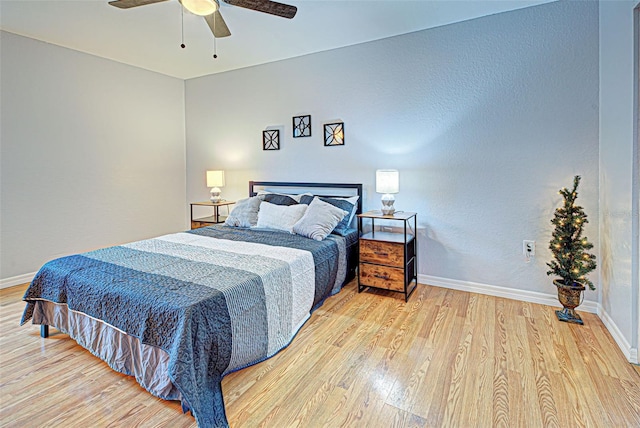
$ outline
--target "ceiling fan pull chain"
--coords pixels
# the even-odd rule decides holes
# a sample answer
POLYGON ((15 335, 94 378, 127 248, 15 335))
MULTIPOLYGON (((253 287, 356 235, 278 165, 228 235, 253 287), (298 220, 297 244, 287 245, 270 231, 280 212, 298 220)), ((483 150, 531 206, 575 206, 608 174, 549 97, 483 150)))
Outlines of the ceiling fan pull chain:
POLYGON ((182 43, 181 43, 180 47, 184 49, 186 46, 184 42, 184 9, 180 3, 181 17, 181 39, 182 43))
MULTIPOLYGON (((216 40, 217 42, 217 38, 215 35, 216 20, 214 18, 213 25, 213 31, 214 35, 213 39, 214 45, 214 51, 213 58, 216 59, 217 59, 217 45, 216 40)), ((219 10, 218 12, 215 13, 219 13, 219 10)))

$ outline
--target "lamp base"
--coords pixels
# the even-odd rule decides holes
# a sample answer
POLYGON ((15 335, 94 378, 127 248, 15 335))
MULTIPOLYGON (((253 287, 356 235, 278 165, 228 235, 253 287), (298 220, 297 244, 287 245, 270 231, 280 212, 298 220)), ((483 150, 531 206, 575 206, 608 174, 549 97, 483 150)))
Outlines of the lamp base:
POLYGON ((394 205, 395 199, 393 195, 391 194, 384 194, 381 199, 383 205, 381 209, 383 215, 393 215, 395 211, 394 205))
POLYGON ((222 199, 220 195, 221 195, 221 190, 217 187, 215 187, 211 189, 210 194, 211 192, 211 196, 210 198, 211 202, 216 203, 220 202, 222 199))

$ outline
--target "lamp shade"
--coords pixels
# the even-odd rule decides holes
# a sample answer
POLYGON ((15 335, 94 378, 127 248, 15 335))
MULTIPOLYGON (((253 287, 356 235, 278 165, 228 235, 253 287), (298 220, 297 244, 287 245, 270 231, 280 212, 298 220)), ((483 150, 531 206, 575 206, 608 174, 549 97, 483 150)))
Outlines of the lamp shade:
POLYGON ((181 0, 182 5, 190 12, 197 15, 201 16, 205 16, 213 14, 218 8, 218 4, 213 0, 181 0))
POLYGON ((224 187, 225 183, 224 175, 224 171, 218 170, 214 171, 206 171, 206 177, 207 187, 224 187))
POLYGON ((376 193, 390 194, 399 193, 399 172, 396 170, 376 170, 376 193))

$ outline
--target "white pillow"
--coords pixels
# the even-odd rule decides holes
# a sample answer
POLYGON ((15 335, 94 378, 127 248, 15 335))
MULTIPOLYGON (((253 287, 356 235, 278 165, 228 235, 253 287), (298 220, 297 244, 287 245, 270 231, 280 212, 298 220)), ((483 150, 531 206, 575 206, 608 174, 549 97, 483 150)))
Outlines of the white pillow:
POLYGON ((327 236, 348 213, 341 209, 323 201, 315 197, 310 204, 303 217, 294 224, 293 229, 294 233, 319 241, 324 240, 327 236))
POLYGON ((260 208, 258 215, 257 227, 262 228, 281 230, 293 233, 293 227, 295 223, 303 217, 309 205, 301 204, 286 206, 288 205, 277 205, 264 201, 260 203, 260 208))

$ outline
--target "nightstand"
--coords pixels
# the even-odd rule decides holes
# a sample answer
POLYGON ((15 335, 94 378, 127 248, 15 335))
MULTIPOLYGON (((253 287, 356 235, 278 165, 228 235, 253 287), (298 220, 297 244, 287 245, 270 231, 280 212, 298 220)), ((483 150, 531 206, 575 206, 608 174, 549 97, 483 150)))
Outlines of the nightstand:
POLYGON ((205 201, 203 202, 199 202, 191 203, 191 229, 195 229, 215 224, 224 223, 226 216, 221 216, 219 211, 220 207, 227 206, 227 216, 229 211, 229 206, 236 203, 232 201, 223 201, 217 202, 205 201), (213 215, 205 217, 194 219, 194 206, 198 206, 213 207, 213 215))
POLYGON ((360 236, 359 245, 359 258, 358 291, 360 292, 369 287, 403 293, 406 301, 417 286, 417 241, 416 237, 417 223, 417 214, 412 212, 397 212, 392 215, 384 215, 379 211, 371 211, 358 215, 359 229, 363 230, 363 220, 371 221, 371 231, 360 236), (389 220, 401 223, 399 228, 384 225, 376 230, 375 220, 389 220))

